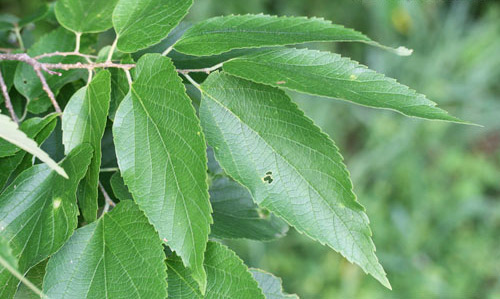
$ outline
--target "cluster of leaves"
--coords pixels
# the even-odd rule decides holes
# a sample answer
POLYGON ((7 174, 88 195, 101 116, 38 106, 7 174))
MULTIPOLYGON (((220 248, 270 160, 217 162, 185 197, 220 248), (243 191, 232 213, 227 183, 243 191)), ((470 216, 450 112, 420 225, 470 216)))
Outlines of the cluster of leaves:
MULTIPOLYGON (((406 48, 393 49, 378 44, 359 32, 316 18, 252 15, 216 17, 187 28, 175 29, 192 5, 192 0, 117 0, 111 1, 59 0, 51 9, 62 26, 40 39, 26 53, 32 57, 54 52, 73 53, 40 58, 43 63, 77 64, 83 66, 47 78, 47 84, 62 98, 69 84, 70 98, 63 111, 61 126, 53 133, 62 135, 65 157, 58 167, 32 141, 41 144, 55 130, 58 114, 48 112, 51 105, 33 69, 22 62, 2 62, 2 72, 6 77, 6 89, 26 99, 25 111, 30 117, 22 122, 19 129, 3 115, 0 136, 16 145, 0 143, 1 185, 0 205, 1 297, 12 298, 18 289, 19 279, 34 278, 46 296, 53 298, 76 297, 174 297, 286 298, 276 277, 257 269, 249 269, 232 251, 217 240, 236 238, 270 240, 284 236, 289 225, 319 242, 328 245, 390 288, 385 272, 377 259, 366 214, 354 195, 349 175, 336 146, 288 97, 285 89, 343 100, 371 107, 389 109, 414 117, 459 122, 422 95, 349 59, 333 53, 284 46, 316 41, 357 41, 383 48, 401 55, 410 54, 406 48), (91 38, 112 28, 117 36, 111 46, 95 49, 91 38), (116 161, 118 167, 111 178, 103 176, 101 163, 106 160, 116 161), (20 149, 26 150, 48 163, 33 165, 31 156, 20 149), (115 62, 116 68, 104 69, 94 66, 102 62, 115 62), (112 146, 100 147, 107 135, 112 137, 112 146), (131 71, 118 67, 124 63, 136 65, 131 71), (114 204, 103 185, 112 187, 114 204), (99 202, 99 187, 103 192, 105 203, 99 202)), ((11 18, 13 25, 0 28, 20 32, 19 20, 11 18)))

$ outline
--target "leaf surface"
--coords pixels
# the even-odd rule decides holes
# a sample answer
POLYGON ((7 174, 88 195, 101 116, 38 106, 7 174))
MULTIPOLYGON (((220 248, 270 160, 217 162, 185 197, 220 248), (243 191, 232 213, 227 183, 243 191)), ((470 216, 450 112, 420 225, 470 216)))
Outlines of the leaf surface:
POLYGON ((159 42, 166 37, 171 30, 178 24, 187 13, 192 4, 192 0, 120 0, 113 11, 112 20, 118 38, 117 47, 120 51, 128 53, 135 52, 153 45, 159 42))
POLYGON ((227 177, 221 177, 214 180, 210 188, 210 199, 212 206, 214 223, 211 229, 211 233, 213 237, 224 239, 234 239, 243 238, 255 240, 271 240, 285 236, 288 229, 288 225, 280 219, 266 210, 260 208, 254 203, 248 190, 236 182, 227 177))
POLYGON ((106 69, 98 73, 87 86, 81 88, 70 99, 64 110, 62 121, 63 141, 66 154, 82 143, 89 143, 93 148, 93 156, 86 175, 80 184, 77 196, 84 220, 89 223, 95 221, 97 214, 98 204, 97 200, 98 196, 98 190, 99 174, 101 162, 101 140, 103 136, 106 125, 110 101, 110 95, 111 91, 110 82, 110 74, 106 69))
POLYGON ((281 279, 271 274, 260 269, 252 268, 249 270, 267 299, 298 299, 298 296, 294 294, 292 295, 284 293, 282 285, 281 279))
MULTIPOLYGON (((40 146, 52 132, 57 124, 57 114, 53 113, 41 118, 33 117, 22 122, 19 128, 22 131, 26 134, 28 138, 33 139, 40 146)), ((0 169, 3 169, 0 173, 0 191, 7 181, 11 174, 16 175, 18 174, 32 165, 32 155, 31 155, 24 151, 17 151, 14 155, 0 159, 0 169)), ((1 138, 0 143, 7 142, 1 138)))
POLYGON ((135 203, 131 201, 119 202, 111 212, 107 213, 97 221, 76 230, 68 241, 48 262, 43 287, 44 293, 51 298, 153 298, 167 298, 167 288, 165 255, 158 235, 135 203))
MULTIPOLYGON (((63 178, 47 166, 42 164, 33 166, 19 175, 0 196, 0 236, 5 237, 8 241, 13 251, 14 256, 19 259, 19 272, 24 273, 31 267, 37 264, 58 250, 70 236, 77 225, 76 190, 79 182, 84 175, 92 155, 92 148, 85 144, 76 148, 65 158, 61 164, 67 171, 69 179, 63 178)), ((0 297, 5 298, 11 298, 18 286, 12 279, 0 297)), ((7 273, 1 272, 0 279, 7 273)))
POLYGON ((12 121, 8 116, 0 114, 0 137, 18 147, 32 154, 48 165, 50 168, 54 169, 57 173, 66 178, 68 177, 65 171, 54 161, 43 150, 39 148, 37 143, 33 140, 26 136, 26 134, 18 128, 17 124, 12 121))
POLYGON ((207 274, 207 287, 205 296, 202 296, 191 276, 191 271, 183 266, 182 261, 176 256, 167 257, 168 279, 168 294, 169 298, 211 298, 215 299, 222 298, 256 299, 264 297, 255 280, 254 280, 247 267, 237 255, 227 247, 217 242, 209 242, 205 254, 204 266, 207 274))
POLYGON ((293 17, 280 17, 260 14, 256 15, 247 15, 235 15, 216 17, 201 22, 188 29, 174 47, 177 51, 187 54, 202 56, 218 54, 234 49, 297 44, 311 42, 336 41, 353 41, 362 42, 390 50, 400 55, 410 55, 412 51, 402 47, 395 49, 383 46, 373 41, 365 35, 357 31, 334 24, 321 18, 293 17))
POLYGON ((116 198, 117 198, 121 201, 126 200, 133 200, 132 196, 129 191, 123 180, 120 173, 116 172, 111 176, 110 180, 110 184, 113 192, 116 198))
POLYGON ((112 27, 112 13, 118 1, 119 0, 58 0, 55 5, 55 14, 58 21, 62 26, 72 31, 80 33, 96 33, 104 31, 112 27))
POLYGON ((203 291, 206 279, 203 262, 210 224, 212 220, 206 180, 206 146, 199 122, 181 81, 176 72, 170 59, 157 54, 147 54, 138 61, 137 68, 138 78, 132 85, 130 92, 120 104, 114 120, 113 131, 119 168, 123 178, 134 198, 168 246, 177 252, 187 266, 193 269, 193 275, 203 291))
POLYGON ((268 209, 284 219, 299 231, 338 251, 350 261, 359 265, 383 284, 389 287, 389 283, 382 268, 375 255, 368 218, 352 191, 352 184, 342 158, 332 140, 323 133, 290 100, 282 90, 258 84, 222 73, 217 72, 211 74, 201 86, 203 96, 200 108, 200 118, 209 144, 214 148, 215 156, 228 175, 248 188, 257 204, 268 209))
MULTIPOLYGON (((42 88, 40 81, 32 67, 25 63, 19 63, 17 67, 14 79, 14 86, 22 95, 26 97, 29 102, 28 104, 31 105, 33 101, 40 102, 44 101, 50 103, 49 99, 42 88)), ((39 55, 58 51, 63 52, 73 51, 75 47, 75 35, 71 32, 61 27, 40 38, 26 53, 31 57, 39 55)), ((86 70, 80 69, 75 69, 61 72, 62 76, 52 75, 44 73, 47 82, 51 89, 55 94, 61 87, 70 82, 75 81, 81 78, 86 78, 88 74, 86 70)), ((40 62, 51 63, 61 63, 68 64, 82 62, 82 58, 73 56, 56 56, 39 59, 40 62)))
POLYGON ((349 101, 366 106, 394 110, 408 116, 456 122, 463 122, 450 115, 445 111, 437 107, 435 103, 405 86, 356 62, 333 53, 304 49, 294 49, 280 48, 236 58, 223 64, 225 72, 256 82, 306 93, 349 101))

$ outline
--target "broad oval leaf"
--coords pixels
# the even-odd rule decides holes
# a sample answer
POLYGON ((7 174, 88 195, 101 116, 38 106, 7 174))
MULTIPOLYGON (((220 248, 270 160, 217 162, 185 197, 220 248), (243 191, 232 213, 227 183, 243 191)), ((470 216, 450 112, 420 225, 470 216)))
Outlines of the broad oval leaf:
MULTIPOLYGON (((0 196, 0 235, 8 240, 14 254, 19 260, 19 271, 23 273, 55 252, 63 245, 70 236, 77 225, 77 219, 78 209, 76 205, 76 190, 79 182, 84 175, 92 155, 92 149, 89 145, 85 144, 76 148, 65 158, 61 164, 67 171, 70 179, 64 179, 46 165, 36 165, 21 173, 7 188, 0 196)), ((1 298, 11 298, 18 286, 14 279, 3 294, 1 298)), ((3 271, 0 276, 4 275, 3 271)))
POLYGON ((207 298, 211 298, 215 299, 224 298, 252 299, 265 298, 243 261, 231 250, 227 247, 217 242, 208 242, 205 258, 204 265, 207 275, 207 285, 206 294, 203 296, 197 288, 196 283, 192 278, 191 271, 183 266, 182 261, 175 255, 167 258, 168 278, 168 294, 169 298, 207 298))
POLYGON ((112 13, 118 1, 119 0, 58 0, 55 5, 55 15, 59 23, 64 27, 72 31, 79 33, 96 33, 104 31, 112 27, 112 13))
POLYGON ((409 55, 412 51, 402 47, 395 49, 383 46, 357 31, 338 25, 333 24, 329 21, 319 18, 295 17, 282 17, 259 14, 257 15, 235 15, 216 17, 201 22, 188 29, 174 47, 177 51, 187 54, 202 56, 218 54, 235 49, 298 44, 309 42, 336 41, 353 41, 362 42, 390 50, 400 55, 409 55))
MULTIPOLYGON (((19 63, 17 67, 14 79, 15 88, 28 99, 28 110, 35 102, 43 102, 50 106, 50 101, 42 88, 41 83, 35 72, 31 66, 25 63, 19 63)), ((73 51, 75 47, 75 35, 71 32, 61 27, 53 31, 42 37, 28 50, 27 54, 32 57, 39 55, 58 51, 63 52, 73 51)), ((87 78, 88 72, 82 69, 72 69, 74 70, 63 71, 61 76, 44 74, 51 90, 55 93, 63 86, 69 82, 75 81, 81 78, 87 78)), ((60 63, 69 64, 83 61, 81 57, 69 56, 56 56, 39 59, 40 62, 51 63, 60 63)), ((36 111, 38 114, 44 111, 36 111)))
POLYGON ((162 246, 157 234, 144 215, 133 201, 125 201, 120 203, 110 212, 105 214, 97 221, 76 230, 66 244, 50 259, 46 269, 46 274, 43 284, 43 291, 50 298, 167 298, 167 287, 165 257, 162 246))
POLYGON ((84 220, 89 223, 95 221, 97 214, 98 205, 97 201, 98 195, 98 190, 99 174, 101 162, 101 140, 105 130, 110 102, 110 95, 111 91, 110 74, 106 69, 98 73, 87 86, 83 87, 74 94, 69 101, 64 110, 62 121, 63 141, 66 154, 82 143, 88 143, 94 148, 94 154, 86 175, 80 184, 77 195, 79 204, 84 220))
POLYGON ((209 226, 212 221, 206 178, 207 174, 206 147, 199 123, 181 80, 177 74, 170 59, 157 54, 146 54, 137 62, 138 79, 132 84, 130 92, 121 103, 116 113, 113 129, 118 164, 123 178, 134 198, 168 246, 180 256, 186 265, 193 270, 193 276, 203 291, 206 280, 205 272, 202 265, 209 232, 209 226))
POLYGON ((17 124, 12 121, 8 116, 0 114, 0 137, 22 149, 32 154, 38 158, 43 162, 47 163, 48 166, 54 170, 63 177, 68 178, 66 172, 41 149, 39 148, 37 143, 33 140, 26 136, 26 135, 23 131, 19 130, 17 124))
POLYGON ((267 299, 298 299, 298 296, 294 294, 287 294, 283 291, 281 279, 277 277, 270 273, 264 271, 260 269, 252 268, 251 267, 250 271, 255 280, 257 281, 260 288, 264 294, 267 299))
POLYGON ((271 240, 285 236, 289 226, 283 221, 271 213, 258 207, 253 201, 251 195, 246 188, 227 177, 219 177, 213 181, 209 191, 211 204, 213 209, 213 217, 214 223, 211 228, 211 236, 222 239, 234 239, 243 238, 255 240, 271 240))
POLYGON ((458 122, 462 121, 450 115, 424 96, 405 86, 356 62, 333 53, 304 49, 279 48, 236 58, 224 63, 224 72, 256 82, 289 89, 310 94, 350 101, 365 106, 394 110, 408 116, 430 119, 458 122))
POLYGON ((118 38, 117 47, 120 51, 128 53, 135 52, 153 45, 159 42, 166 37, 171 30, 178 24, 187 13, 192 4, 192 0, 120 0, 113 11, 112 20, 118 38))
MULTIPOLYGON (((43 279, 45 275, 45 270, 48 259, 46 259, 33 267, 25 274, 25 278, 30 282, 37 288, 40 290, 42 289, 43 279)), ((21 283, 18 288, 15 294, 14 299, 39 299, 42 297, 28 287, 23 283, 21 283)))
POLYGON ((227 173, 236 180, 248 188, 257 204, 268 209, 284 219, 299 231, 338 251, 350 261, 360 265, 364 271, 372 275, 388 288, 389 284, 384 271, 375 255, 368 218, 352 191, 352 184, 342 158, 332 140, 323 133, 290 100, 282 90, 258 84, 222 73, 217 72, 211 74, 201 86, 203 96, 200 108, 200 117, 208 142, 214 149, 216 158, 227 173))

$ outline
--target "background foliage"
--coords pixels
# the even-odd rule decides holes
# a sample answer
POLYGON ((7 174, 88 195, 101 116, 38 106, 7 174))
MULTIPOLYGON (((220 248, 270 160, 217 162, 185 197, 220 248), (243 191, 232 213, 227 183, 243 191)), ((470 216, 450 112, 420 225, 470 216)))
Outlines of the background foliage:
MULTIPOLYGON (((415 50, 411 57, 399 57, 378 49, 357 44, 320 44, 315 46, 345 54, 425 94, 453 115, 483 125, 484 128, 409 119, 397 114, 294 93, 289 93, 316 123, 334 139, 345 157, 359 199, 368 211, 378 255, 387 272, 394 291, 386 290, 355 266, 350 264, 338 254, 291 230, 285 238, 267 243, 244 241, 226 242, 251 266, 264 269, 282 278, 286 291, 307 298, 496 298, 500 295, 500 169, 500 40, 500 5, 491 1, 407 1, 250 0, 197 0, 188 17, 191 22, 222 14, 255 13, 319 16, 361 31, 384 44, 393 46, 404 45, 415 50)), ((40 5, 40 0, 0 0, 2 11, 26 16, 40 5)), ((27 45, 56 25, 55 20, 40 23, 23 33, 27 45)), ((44 147, 57 161, 56 149, 51 148, 50 136, 44 147)))

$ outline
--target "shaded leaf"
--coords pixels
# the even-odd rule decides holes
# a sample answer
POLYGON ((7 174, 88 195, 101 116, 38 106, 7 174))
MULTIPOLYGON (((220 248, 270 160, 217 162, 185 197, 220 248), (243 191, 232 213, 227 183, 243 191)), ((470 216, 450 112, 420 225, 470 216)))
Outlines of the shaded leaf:
POLYGON ((109 106, 111 89, 110 84, 110 74, 106 69, 98 73, 87 86, 81 87, 71 98, 64 110, 62 121, 63 141, 66 154, 82 143, 89 143, 93 148, 93 156, 86 175, 80 184, 77 195, 79 204, 84 220, 89 223, 94 221, 97 216, 98 202, 97 204, 99 173, 101 162, 101 140, 103 136, 106 125, 109 106))
POLYGON ((260 14, 256 15, 234 15, 217 17, 205 20, 188 29, 174 47, 177 51, 187 54, 202 56, 218 54, 234 49, 297 44, 309 42, 334 41, 353 41, 362 42, 390 50, 400 55, 410 55, 411 51, 402 47, 395 49, 383 46, 373 41, 365 35, 357 31, 334 24, 321 18, 293 17, 281 17, 260 14))
POLYGON ((112 13, 118 1, 119 0, 58 0, 55 5, 55 15, 59 23, 64 27, 72 31, 82 33, 95 33, 104 31, 112 27, 112 13))
MULTIPOLYGON (((42 262, 31 268, 25 276, 29 281, 35 285, 38 289, 42 289, 43 279, 45 274, 45 270, 47 262, 47 260, 42 261, 42 262)), ((17 291, 14 297, 16 299, 40 299, 40 296, 35 293, 24 284, 21 283, 19 286, 17 291)))
POLYGON ((126 200, 133 200, 132 196, 129 191, 123 180, 120 173, 119 172, 115 172, 111 177, 110 182, 111 187, 114 194, 116 198, 117 198, 121 201, 126 200))
POLYGON ((47 16, 49 12, 49 8, 48 4, 44 3, 34 12, 34 13, 28 16, 21 19, 18 24, 19 27, 23 27, 31 23, 34 23, 43 19, 47 16))
POLYGON ((213 182, 210 188, 210 199, 213 210, 213 217, 214 223, 211 228, 211 236, 222 239, 227 238, 232 239, 243 238, 255 240, 271 240, 285 236, 289 226, 283 221, 264 209, 260 209, 253 201, 251 196, 247 189, 227 177, 220 177, 213 182))
POLYGON ((255 299, 264 297, 255 280, 254 280, 247 267, 237 255, 227 247, 217 242, 208 242, 205 257, 204 265, 207 275, 207 284, 206 293, 204 296, 200 293, 189 269, 184 267, 180 258, 174 255, 167 258, 168 278, 168 292, 169 298, 210 298, 217 299, 222 298, 255 299))
POLYGON ((76 230, 66 244, 50 259, 46 269, 46 274, 43 284, 43 292, 51 298, 165 298, 167 294, 165 255, 158 235, 135 203, 131 201, 122 201, 112 211, 90 224, 76 230))
POLYGON ((120 51, 128 53, 134 52, 156 44, 166 37, 171 30, 178 24, 187 13, 192 4, 192 0, 120 0, 113 12, 112 18, 113 24, 118 38, 117 47, 120 51))
POLYGON ((123 178, 135 200, 158 231, 161 237, 171 249, 177 252, 187 266, 193 269, 193 275, 203 291, 206 280, 205 272, 202 266, 211 220, 211 212, 206 181, 206 162, 205 143, 198 120, 182 83, 176 72, 170 59, 157 54, 146 54, 137 63, 138 79, 133 83, 130 92, 121 103, 116 114, 113 129, 118 164, 123 178))
MULTIPOLYGON (((54 129, 57 123, 57 114, 53 113, 48 115, 43 118, 33 117, 22 122, 19 128, 31 139, 34 139, 37 144, 41 145, 54 129)), ((24 151, 17 151, 14 155, 0 159, 0 169, 3 169, 0 173, 0 190, 2 190, 9 177, 13 174, 15 176, 32 165, 32 155, 31 155, 24 151)), ((6 141, 0 138, 0 143, 4 142, 6 141)))
POLYGON ((280 48, 240 57, 224 63, 224 71, 237 76, 257 82, 307 93, 350 101, 365 106, 388 109, 397 111, 408 116, 457 122, 463 121, 447 114, 447 112, 437 107, 435 103, 429 100, 424 96, 391 79, 351 60, 329 52, 322 52, 313 50, 280 48))
POLYGON ((294 299, 292 298, 298 299, 298 296, 294 294, 292 295, 287 294, 283 291, 281 279, 271 274, 260 269, 252 268, 251 267, 250 271, 253 277, 257 282, 260 288, 264 294, 266 299, 294 299))
POLYGON ((200 117, 208 142, 214 149, 216 158, 227 173, 237 181, 248 188, 257 204, 268 209, 284 219, 299 231, 338 251, 350 261, 356 263, 386 286, 390 287, 384 271, 377 259, 367 216, 352 191, 352 183, 338 150, 331 139, 317 128, 281 90, 241 79, 222 73, 217 72, 211 74, 201 86, 203 96, 200 111, 200 117))
MULTIPOLYGON (((44 109, 37 109, 36 113, 44 112, 50 104, 50 101, 42 88, 40 81, 33 69, 30 65, 23 63, 19 63, 14 78, 14 85, 19 92, 28 99, 28 110, 34 102, 40 102, 48 103, 48 105, 43 105, 44 109)), ((27 54, 32 57, 43 54, 57 51, 64 52, 73 51, 75 47, 75 35, 71 32, 63 28, 59 28, 42 37, 28 50, 27 54)), ((69 82, 75 81, 81 78, 87 78, 88 72, 82 69, 75 69, 62 72, 62 76, 44 74, 51 89, 55 93, 63 86, 69 82)), ((53 63, 62 63, 69 64, 78 62, 82 62, 82 58, 73 56, 55 56, 53 57, 43 58, 39 60, 40 62, 53 63)), ((41 103, 36 103, 39 107, 41 103)))
POLYGON ((65 171, 42 150, 38 146, 36 142, 28 137, 26 135, 23 131, 19 130, 17 124, 15 123, 7 116, 0 114, 0 138, 2 138, 22 149, 32 154, 38 158, 48 166, 53 169, 62 176, 66 178, 68 177, 65 171))
MULTIPOLYGON (((63 245, 73 232, 77 225, 76 189, 80 180, 84 175, 92 155, 92 148, 85 144, 74 149, 61 164, 66 170, 69 175, 69 179, 65 179, 53 171, 46 165, 35 165, 19 175, 0 196, 0 235, 8 240, 14 254, 19 260, 19 272, 24 273, 31 267, 42 261, 55 252, 63 245)), ((11 298, 17 288, 16 278, 11 277, 9 284, 0 295, 3 298, 11 298)), ((4 271, 0 273, 0 279, 9 274, 4 271)))

